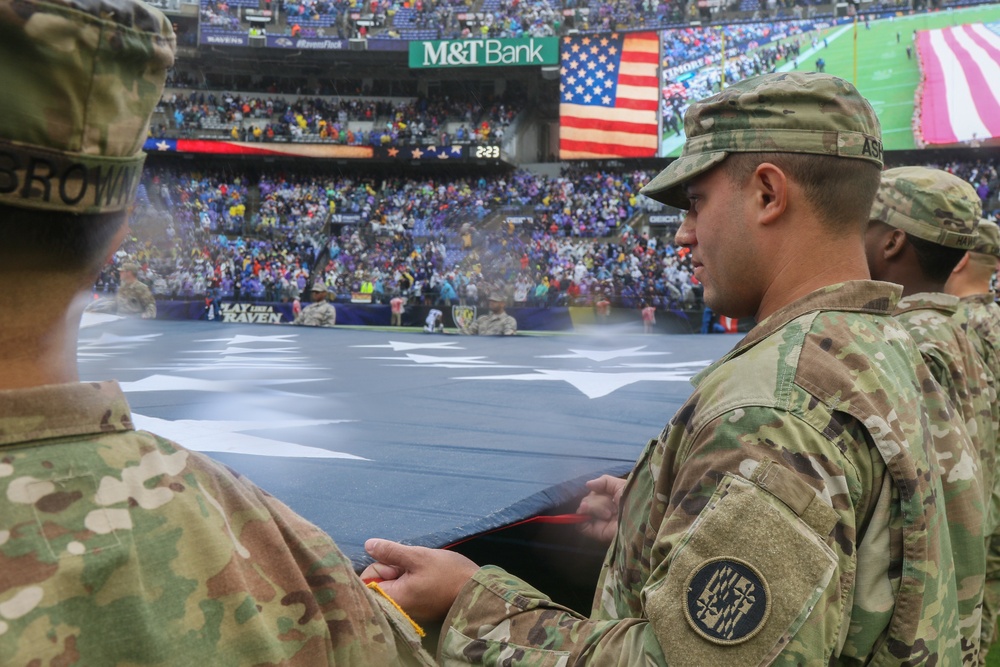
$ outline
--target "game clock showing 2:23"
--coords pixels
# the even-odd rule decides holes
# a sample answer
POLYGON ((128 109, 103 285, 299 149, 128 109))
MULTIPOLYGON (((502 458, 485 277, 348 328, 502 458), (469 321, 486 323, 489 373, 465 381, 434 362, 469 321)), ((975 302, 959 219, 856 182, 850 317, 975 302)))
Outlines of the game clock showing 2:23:
POLYGON ((474 147, 473 154, 474 159, 490 160, 495 159, 500 159, 501 155, 500 147, 497 145, 479 145, 474 147))

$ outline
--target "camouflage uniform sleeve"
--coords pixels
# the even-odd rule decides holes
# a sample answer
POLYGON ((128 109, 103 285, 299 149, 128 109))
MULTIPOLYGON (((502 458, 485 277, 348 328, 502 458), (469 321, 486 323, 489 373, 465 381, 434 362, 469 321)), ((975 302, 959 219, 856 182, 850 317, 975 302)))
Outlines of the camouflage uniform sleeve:
POLYGON ((622 665, 753 664, 823 664, 836 652, 865 654, 892 614, 891 595, 886 609, 884 595, 890 580, 888 555, 882 553, 865 572, 880 586, 870 593, 845 595, 853 586, 857 565, 855 513, 871 514, 872 534, 889 534, 889 510, 876 506, 872 488, 879 489, 885 474, 856 430, 844 429, 836 443, 816 430, 816 426, 773 409, 734 409, 706 425, 693 441, 684 437, 685 427, 674 427, 675 437, 652 442, 630 476, 622 502, 619 531, 607 557, 589 620, 556 604, 520 580, 496 568, 482 568, 454 603, 442 632, 438 656, 442 664, 549 664, 600 664, 606 659, 622 665), (852 607, 870 606, 875 637, 855 637, 872 630, 850 624, 852 607), (859 647, 845 646, 858 638, 859 647))
POLYGON ((517 326, 516 319, 512 316, 508 315, 505 319, 503 325, 503 329, 502 334, 506 336, 511 335, 515 335, 517 332, 517 326))
MULTIPOLYGON (((433 665, 432 657, 421 647, 421 639, 412 623, 378 596, 367 589, 354 571, 351 563, 326 533, 294 512, 283 503, 231 469, 203 479, 209 497, 214 496, 224 515, 233 517, 231 528, 235 541, 256 556, 248 559, 233 559, 228 568, 217 575, 214 582, 217 589, 242 584, 252 586, 259 577, 286 592, 280 603, 291 609, 299 608, 303 612, 286 631, 275 639, 304 643, 310 628, 318 623, 327 629, 325 665, 378 664, 433 665), (307 590, 299 589, 293 582, 305 582, 307 590), (264 516, 254 511, 254 507, 266 509, 264 516)), ((205 467, 220 465, 194 453, 189 454, 204 461, 205 467)))
MULTIPOLYGON (((997 621, 1000 616, 1000 476, 995 467, 1000 456, 1000 403, 993 397, 995 442, 993 448, 983 454, 984 478, 987 482, 989 516, 988 521, 988 532, 992 531, 987 540, 986 571, 984 593, 980 664, 985 666, 987 655, 996 638, 997 621)), ((1000 310, 992 300, 991 294, 985 303, 976 304, 971 322, 974 335, 970 337, 976 345, 976 351, 984 360, 992 376, 994 395, 1000 390, 1000 310)))
MULTIPOLYGON (((987 547, 985 569, 985 579, 983 595, 983 611, 981 628, 979 665, 987 665, 987 655, 992 652, 991 648, 997 637, 997 623, 1000 616, 1000 527, 994 527, 993 533, 987 537, 987 547)), ((994 488, 993 495, 993 501, 994 507, 998 501, 998 492, 994 488)))
POLYGON ((588 664, 587 656, 614 655, 619 664, 665 664, 662 652, 645 619, 596 621, 588 619, 557 603, 525 582, 497 567, 488 566, 480 569, 459 595, 446 618, 439 641, 438 660, 442 667, 470 664, 477 665, 506 665, 527 667, 550 665, 588 664))

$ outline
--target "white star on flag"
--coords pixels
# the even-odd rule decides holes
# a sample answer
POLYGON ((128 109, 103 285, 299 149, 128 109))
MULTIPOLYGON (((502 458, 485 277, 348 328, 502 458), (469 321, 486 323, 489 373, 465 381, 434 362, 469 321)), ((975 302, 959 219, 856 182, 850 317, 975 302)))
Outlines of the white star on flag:
POLYGON ((117 347, 134 347, 134 344, 151 342, 162 335, 158 333, 130 336, 121 336, 104 332, 99 338, 88 340, 80 340, 80 348, 117 347))
MULTIPOLYGON (((194 391, 228 393, 239 393, 247 390, 246 381, 229 381, 207 380, 178 376, 162 375, 156 374, 134 382, 120 382, 121 389, 127 393, 133 393, 159 391, 194 391)), ((289 378, 269 380, 263 379, 254 381, 255 386, 290 384, 302 382, 314 382, 319 381, 323 378, 311 378, 293 379, 289 378)))
POLYGON ((251 342, 289 342, 297 337, 298 334, 268 335, 268 336, 238 334, 233 336, 225 338, 220 338, 198 339, 198 342, 226 342, 230 345, 234 346, 251 342))
POLYGON ((468 380, 503 380, 526 381, 558 381, 567 382, 591 399, 604 397, 623 387, 640 381, 673 382, 688 382, 694 374, 662 371, 658 372, 636 372, 616 373, 586 372, 563 370, 546 370, 536 369, 536 373, 529 374, 485 376, 454 378, 468 380))
POLYGON ((184 443, 185 447, 194 451, 292 458, 371 460, 346 453, 245 434, 246 431, 284 429, 349 422, 354 420, 312 420, 306 419, 259 422, 237 421, 185 420, 172 421, 133 413, 133 421, 137 429, 146 430, 171 440, 184 443))
POLYGON ((390 348, 395 352, 420 349, 464 350, 465 348, 457 346, 457 342, 419 343, 414 343, 394 341, 388 341, 388 344, 374 345, 356 345, 351 347, 360 348, 390 348))
POLYGON ((411 361, 417 364, 431 364, 444 363, 468 365, 468 364, 485 365, 494 365, 496 362, 488 361, 482 361, 487 358, 483 356, 463 357, 440 357, 436 356, 407 353, 404 358, 398 357, 364 357, 367 359, 400 361, 407 360, 411 361))
POLYGON ((568 359, 583 358, 598 362, 602 362, 614 359, 626 357, 655 356, 669 354, 669 352, 641 352, 648 346, 637 346, 639 347, 626 348, 611 350, 569 349, 572 354, 552 355, 543 355, 538 358, 559 358, 568 359))

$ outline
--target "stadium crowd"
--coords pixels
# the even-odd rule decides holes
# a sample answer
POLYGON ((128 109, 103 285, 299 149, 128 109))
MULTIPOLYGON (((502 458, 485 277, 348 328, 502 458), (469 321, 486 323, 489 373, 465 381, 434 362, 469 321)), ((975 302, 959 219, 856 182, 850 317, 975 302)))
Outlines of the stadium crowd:
POLYGON ((393 102, 382 99, 310 97, 299 97, 290 101, 283 95, 260 96, 209 92, 173 93, 163 96, 152 130, 157 137, 187 136, 196 130, 213 130, 222 137, 245 141, 299 140, 357 145, 401 145, 425 139, 444 145, 455 143, 500 141, 522 105, 516 95, 488 98, 470 95, 451 95, 432 100, 422 97, 393 102))
MULTIPOLYGON (((330 291, 344 298, 370 287, 377 302, 399 293, 430 303, 454 297, 464 301, 470 283, 503 284, 515 305, 590 303, 594 294, 608 292, 627 306, 644 297, 662 306, 693 304, 696 294, 682 253, 632 230, 627 222, 636 213, 637 188, 651 176, 646 172, 579 172, 552 179, 520 170, 504 177, 431 181, 265 176, 256 184, 260 206, 248 217, 246 178, 216 174, 179 174, 164 170, 147 172, 133 219, 133 236, 118 255, 119 263, 128 257, 141 263, 140 279, 148 282, 157 298, 193 299, 207 296, 255 300, 295 300, 304 285, 329 215, 340 215, 365 224, 349 224, 330 241, 330 259, 322 273, 330 291), (489 232, 476 225, 501 206, 531 213, 521 225, 497 225, 489 232)), ((117 284, 114 267, 109 267, 97 285, 98 292, 112 291, 117 284)))
MULTIPOLYGON (((439 39, 506 38, 558 35, 569 29, 589 31, 664 29, 673 45, 673 58, 687 58, 676 50, 688 46, 697 54, 707 39, 685 36, 684 32, 718 33, 720 28, 700 25, 705 23, 726 21, 726 39, 740 40, 746 32, 760 32, 759 25, 778 28, 807 19, 830 19, 833 9, 816 0, 738 0, 724 5, 714 14, 700 11, 696 3, 678 0, 488 0, 479 5, 468 0, 301 0, 281 1, 239 2, 242 6, 276 12, 276 22, 268 27, 268 32, 295 37, 377 37, 383 39, 439 39), (767 24, 741 22, 771 19, 767 24), (355 20, 363 16, 366 20, 359 24, 355 20)), ((201 21, 212 30, 246 31, 252 26, 240 20, 240 7, 223 0, 201 0, 201 21)), ((876 12, 930 9, 920 4, 893 0, 871 4, 865 11, 876 12)), ((971 3, 955 0, 935 3, 934 8, 971 3)))
POLYGON ((808 33, 816 29, 817 22, 812 20, 793 20, 781 22, 756 22, 723 26, 692 26, 662 31, 662 66, 667 69, 693 62, 708 64, 707 58, 712 57, 716 60, 724 44, 728 57, 751 50, 757 49, 760 45, 808 33))
MULTIPOLYGON (((245 174, 183 173, 167 169, 147 169, 132 220, 132 235, 95 285, 99 294, 116 290, 118 267, 127 260, 141 263, 140 277, 161 300, 215 298, 257 301, 293 301, 300 297, 320 248, 328 242, 330 258, 320 271, 333 299, 349 300, 352 293, 371 293, 374 302, 386 302, 397 293, 429 305, 478 301, 486 289, 503 289, 513 306, 592 305, 604 295, 616 306, 634 308, 645 302, 663 309, 699 307, 700 287, 693 279, 687 251, 645 226, 635 229, 649 209, 637 190, 653 176, 652 171, 567 169, 556 178, 520 170, 492 176, 416 179, 284 174, 267 174, 252 182, 245 174), (342 220, 339 233, 328 234, 330 220, 342 220)), ((1000 215, 1000 178, 996 161, 958 161, 938 166, 972 183, 982 198, 986 215, 1000 215)))

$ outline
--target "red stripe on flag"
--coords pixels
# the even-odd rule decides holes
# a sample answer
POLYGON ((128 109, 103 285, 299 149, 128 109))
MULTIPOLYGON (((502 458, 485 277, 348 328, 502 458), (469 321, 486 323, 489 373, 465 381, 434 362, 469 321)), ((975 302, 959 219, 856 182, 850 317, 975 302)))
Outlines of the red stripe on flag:
POLYGON ((947 95, 943 69, 939 57, 931 44, 929 32, 923 31, 918 33, 917 47, 924 74, 924 85, 921 95, 921 132, 926 143, 942 144, 957 143, 958 140, 952 129, 947 106, 947 95))
POLYGON ((655 87, 657 84, 657 77, 653 76, 641 76, 637 75, 621 74, 618 78, 619 85, 630 85, 640 87, 655 87))
POLYGON ((656 49, 647 52, 639 51, 627 51, 622 53, 622 62, 643 63, 657 64, 659 59, 657 50, 656 49))
POLYGON ((595 142, 587 142, 564 139, 560 139, 560 150, 565 151, 587 152, 614 157, 612 156, 624 157, 651 157, 655 155, 655 148, 633 147, 621 145, 595 142))
POLYGON ((583 129, 592 129, 600 131, 612 131, 629 133, 634 134, 646 134, 655 133, 657 128, 657 124, 640 123, 606 120, 585 119, 574 117, 565 117, 561 119, 561 125, 567 127, 573 127, 583 129))
POLYGON ((942 31, 946 43, 958 60, 961 67, 961 73, 968 83, 973 99, 973 103, 980 118, 986 126, 992 136, 1000 136, 1000 107, 992 92, 990 82, 986 80, 980 67, 976 60, 956 38, 955 32, 968 26, 962 26, 955 28, 947 28, 942 31))
POLYGON ((620 108, 631 109, 643 111, 656 111, 657 107, 657 101, 653 100, 639 100, 625 99, 619 97, 616 101, 615 107, 620 108))
MULTIPOLYGON (((984 121, 991 130, 994 137, 1000 136, 1000 103, 998 99, 1000 95, 1000 81, 994 80, 982 73, 989 83, 987 87, 983 89, 982 94, 989 96, 993 103, 993 111, 986 116, 981 115, 984 121)), ((987 57, 1000 68, 1000 49, 978 32, 971 26, 965 26, 965 32, 968 38, 984 51, 987 57)))
POLYGON ((284 155, 282 153, 264 148, 250 147, 226 141, 193 140, 177 139, 177 151, 182 152, 190 152, 216 154, 240 154, 263 155, 284 155))

